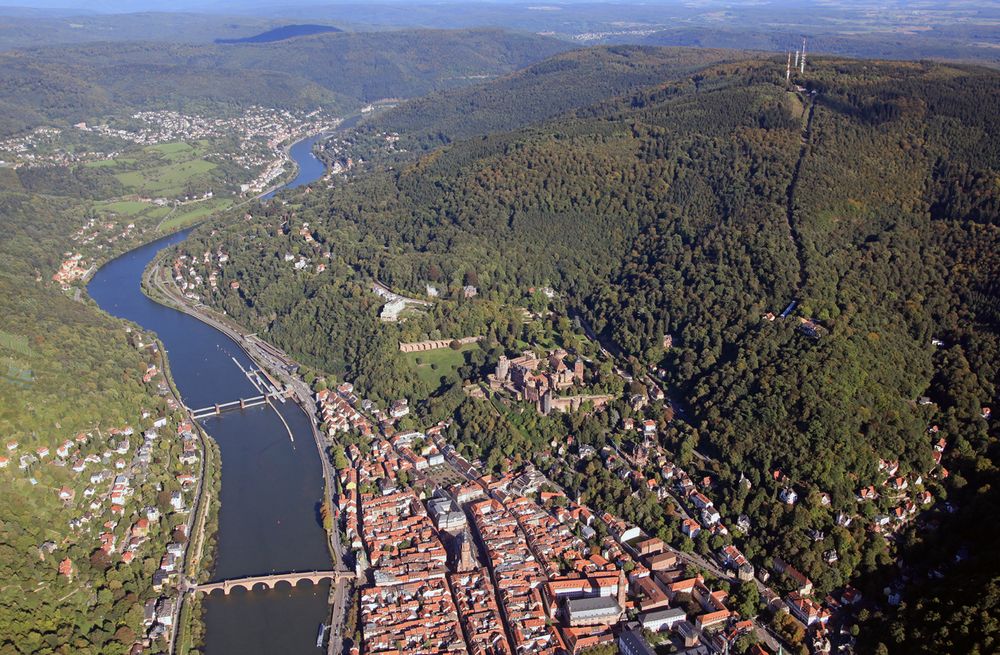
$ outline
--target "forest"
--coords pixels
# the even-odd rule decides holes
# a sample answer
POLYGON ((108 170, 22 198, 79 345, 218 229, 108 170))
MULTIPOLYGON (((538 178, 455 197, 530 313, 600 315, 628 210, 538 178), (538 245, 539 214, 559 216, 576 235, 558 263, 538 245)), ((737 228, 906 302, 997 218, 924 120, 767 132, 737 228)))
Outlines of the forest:
POLYGON ((171 109, 185 111, 256 105, 297 109, 325 109, 348 114, 377 99, 415 97, 436 90, 454 88, 521 68, 545 57, 571 48, 570 44, 543 37, 484 29, 447 31, 415 30, 380 33, 333 32, 284 41, 219 45, 189 45, 148 42, 79 45, 0 52, 0 137, 27 131, 39 125, 68 125, 109 115, 123 116, 138 109, 171 109))
MULTIPOLYGON (((538 99, 557 85, 515 85, 542 120, 478 125, 469 140, 447 137, 468 106, 457 100, 453 116, 430 117, 441 146, 400 166, 252 210, 246 221, 218 221, 194 235, 190 251, 222 245, 232 257, 212 302, 321 372, 351 379, 364 392, 381 399, 428 394, 394 346, 397 340, 482 333, 508 350, 518 342, 519 326, 502 320, 503 307, 525 306, 536 287, 546 285, 627 357, 634 372, 660 367, 687 413, 665 445, 703 454, 722 491, 721 511, 728 521, 745 512, 760 529, 736 543, 760 564, 773 555, 793 559, 826 591, 853 582, 876 602, 888 585, 907 600, 894 609, 877 602, 862 618, 870 648, 898 652, 988 652, 995 649, 997 595, 959 593, 1000 577, 985 533, 946 528, 995 506, 996 429, 980 411, 997 399, 997 191, 1000 139, 993 109, 1000 104, 1000 76, 989 70, 956 65, 816 59, 786 86, 783 59, 758 58, 712 64, 610 100, 601 88, 589 107, 538 99), (890 496, 859 506, 858 489, 879 482, 879 460, 898 460, 899 474, 916 476, 940 503, 892 540, 858 527, 834 531, 845 556, 838 567, 828 567, 809 533, 843 510, 870 517, 893 509, 890 496), (440 293, 427 315, 395 325, 378 322, 379 300, 369 289, 374 278, 407 295, 424 298, 428 284, 440 293), (786 484, 807 499, 830 498, 828 507, 809 500, 791 508, 776 499, 786 484), (931 426, 948 444, 942 468, 932 461, 931 426), (293 268, 287 255, 326 265, 324 273, 293 268), (940 621, 950 629, 911 632, 908 627, 940 621), (931 579, 899 575, 895 560, 931 579), (476 299, 463 297, 464 284, 478 288, 476 299)), ((540 453, 547 441, 541 427, 511 430, 492 427, 485 447, 540 453)), ((459 424, 480 424, 474 409, 462 404, 459 424)))
POLYGON ((579 49, 556 55, 497 79, 462 88, 436 92, 409 101, 364 121, 366 131, 396 131, 413 148, 431 148, 453 140, 518 129, 646 87, 696 71, 712 63, 740 58, 742 53, 732 50, 623 46, 579 49))
MULTIPOLYGON (((131 426, 138 431, 152 426, 152 418, 143 420, 142 412, 168 413, 163 399, 141 380, 151 361, 149 351, 136 349, 135 332, 129 333, 124 325, 98 312, 88 302, 75 300, 47 279, 60 262, 65 236, 77 227, 78 217, 71 202, 10 191, 0 195, 0 213, 5 219, 0 244, 0 429, 10 463, 0 471, 0 496, 4 501, 0 520, 0 576, 0 653, 127 653, 142 630, 142 604, 155 596, 149 584, 172 528, 154 529, 132 565, 112 560, 96 547, 96 534, 89 529, 76 533, 68 522, 83 513, 83 488, 93 469, 80 476, 50 461, 18 469, 18 457, 40 447, 55 448, 63 439, 90 433, 84 452, 107 448, 111 430, 131 426), (62 503, 55 494, 62 484, 76 491, 77 504, 62 503), (57 572, 62 557, 73 562, 73 580, 57 572), (14 453, 5 444, 19 443, 14 453)), ((163 440, 153 454, 157 468, 137 490, 133 503, 156 502, 159 484, 172 484, 175 470, 170 464, 171 448, 180 449, 176 441, 163 440)), ((162 509, 169 510, 169 492, 162 509)))
MULTIPOLYGON (((178 489, 180 439, 160 439, 151 449, 148 476, 134 482, 134 496, 113 531, 126 538, 142 507, 157 507, 165 519, 153 525, 131 564, 113 547, 113 558, 97 547, 103 512, 85 510, 94 494, 93 470, 79 471, 74 456, 109 459, 114 430, 129 428, 135 443, 159 416, 168 419, 163 429, 171 433, 182 414, 167 403, 162 360, 151 336, 101 313, 85 292, 85 279, 58 285, 52 277, 67 258, 79 253, 82 273, 152 236, 148 223, 168 225, 169 208, 146 209, 128 193, 193 192, 243 181, 241 169, 223 156, 237 145, 224 139, 217 143, 162 144, 146 148, 130 147, 121 159, 105 166, 0 167, 0 431, 4 436, 0 483, 0 576, 0 653, 127 653, 144 633, 143 605, 159 596, 151 584, 167 542, 187 538, 174 532, 170 493, 178 489), (179 166, 198 159, 209 146, 223 155, 193 168, 202 179, 181 179, 179 166), (36 449, 55 449, 67 438, 76 444, 71 458, 42 454, 36 449), (156 366, 152 383, 142 380, 156 366)), ((10 51, 0 54, 0 135, 20 134, 39 126, 65 128, 79 121, 122 120, 141 110, 186 109, 216 117, 236 117, 250 106, 350 112, 375 99, 413 95, 471 83, 473 78, 502 74, 569 47, 552 39, 484 30, 441 33, 415 31, 381 35, 331 33, 266 44, 186 45, 136 42, 10 51)), ((380 379, 378 366, 398 347, 369 320, 367 331, 348 329, 327 335, 343 345, 344 360, 372 361, 370 385, 380 379)), ((324 296, 325 307, 361 316, 373 308, 367 287, 324 296)), ((121 142, 66 129, 68 148, 122 150, 121 142)), ((146 652, 161 652, 167 645, 158 640, 146 652)), ((286 287, 286 297, 302 292, 301 287, 286 287)), ((317 342, 315 351, 330 356, 317 342)))

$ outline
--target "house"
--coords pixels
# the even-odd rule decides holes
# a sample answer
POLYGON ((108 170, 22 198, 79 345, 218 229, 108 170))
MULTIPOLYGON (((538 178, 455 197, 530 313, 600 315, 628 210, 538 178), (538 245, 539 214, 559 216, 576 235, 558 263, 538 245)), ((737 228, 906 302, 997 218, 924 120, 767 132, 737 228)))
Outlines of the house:
POLYGON ((173 624, 174 606, 174 601, 170 598, 162 598, 158 603, 156 615, 157 617, 157 622, 165 626, 170 626, 173 624))
POLYGON ((700 531, 701 527, 699 523, 692 519, 685 519, 682 523, 682 532, 690 538, 694 539, 700 531))
POLYGON ((812 581, 804 574, 791 565, 786 563, 780 558, 775 558, 774 563, 774 567, 777 572, 783 573, 797 585, 797 593, 801 595, 807 595, 811 593, 813 586, 812 581))
POLYGON ((824 624, 830 619, 830 612, 811 599, 804 596, 797 592, 793 592, 786 598, 786 602, 792 614, 808 627, 816 623, 824 624))
POLYGON ((786 487, 780 492, 779 497, 782 502, 788 505, 793 505, 798 501, 798 496, 796 492, 791 487, 786 487))
POLYGON ((67 486, 63 486, 58 492, 59 498, 65 502, 71 502, 75 497, 75 491, 67 486))
POLYGON ((70 579, 72 579, 74 573, 74 569, 73 564, 71 559, 67 557, 60 562, 58 569, 58 573, 70 579))
POLYGON ((727 621, 732 614, 727 608, 715 611, 706 613, 698 616, 695 623, 697 629, 702 630, 706 628, 714 626, 727 621))
POLYGON ((147 537, 149 530, 149 520, 146 518, 140 518, 132 525, 131 532, 134 537, 147 537))
POLYGON ((644 613, 638 617, 643 628, 655 632, 670 630, 679 622, 686 620, 686 615, 684 610, 680 608, 671 608, 644 613))
POLYGON ((692 503, 699 509, 704 509, 713 506, 713 502, 706 496, 699 492, 695 492, 697 493, 692 494, 691 499, 692 503))
POLYGON ((873 500, 877 499, 878 495, 877 491, 873 485, 860 489, 857 498, 859 502, 873 500))
POLYGON ((390 408, 390 415, 394 418, 401 418, 409 413, 409 408, 407 399, 403 398, 393 402, 390 408))

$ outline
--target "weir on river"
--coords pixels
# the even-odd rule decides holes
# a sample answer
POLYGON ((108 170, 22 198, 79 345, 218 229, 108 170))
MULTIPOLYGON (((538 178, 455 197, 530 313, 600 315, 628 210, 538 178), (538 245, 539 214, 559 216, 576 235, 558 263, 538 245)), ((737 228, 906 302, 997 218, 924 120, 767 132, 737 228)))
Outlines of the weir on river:
MULTIPOLYGON (((217 554, 212 580, 242 578, 284 571, 324 571, 333 567, 318 510, 324 490, 321 466, 313 442, 311 421, 298 405, 273 403, 203 419, 203 427, 221 447, 222 470, 217 554), (296 448, 296 442, 311 446, 296 448)), ((102 310, 155 332, 164 345, 174 381, 187 407, 208 407, 225 400, 258 397, 262 392, 245 372, 256 367, 231 338, 190 316, 152 301, 141 292, 140 284, 144 269, 162 249, 186 239, 189 229, 128 252, 99 269, 87 289, 102 310)), ((315 639, 317 626, 328 618, 328 582, 320 585, 206 596, 206 651, 207 655, 291 653, 316 654, 315 639)), ((323 166, 310 153, 315 136, 291 147, 292 156, 300 163, 300 174, 289 186, 307 183, 323 175, 323 166)))

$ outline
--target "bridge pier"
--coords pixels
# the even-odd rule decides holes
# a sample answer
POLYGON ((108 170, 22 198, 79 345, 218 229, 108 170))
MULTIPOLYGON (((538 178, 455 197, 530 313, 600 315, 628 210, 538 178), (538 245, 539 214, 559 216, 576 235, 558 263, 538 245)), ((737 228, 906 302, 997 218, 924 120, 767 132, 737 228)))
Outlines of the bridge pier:
POLYGON ((215 411, 216 415, 221 415, 221 409, 219 404, 215 404, 215 411))
POLYGON ((240 401, 240 406, 241 410, 242 410, 246 409, 246 402, 245 400, 241 398, 240 401))

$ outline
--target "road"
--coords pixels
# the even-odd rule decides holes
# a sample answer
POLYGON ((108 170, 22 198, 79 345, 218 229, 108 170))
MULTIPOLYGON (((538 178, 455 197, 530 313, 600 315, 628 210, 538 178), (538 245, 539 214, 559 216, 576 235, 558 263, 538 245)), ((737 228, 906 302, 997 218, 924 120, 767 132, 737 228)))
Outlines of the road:
MULTIPOLYGON (((186 523, 189 538, 186 544, 179 575, 182 580, 198 573, 195 566, 188 565, 200 563, 204 538, 203 534, 209 499, 204 494, 205 479, 211 455, 202 430, 189 413, 189 418, 199 439, 202 455, 200 459, 198 479, 192 506, 194 510, 189 515, 186 523), (195 557, 189 557, 189 552, 194 549, 195 557)), ((181 408, 184 405, 169 375, 168 363, 162 343, 156 342, 161 374, 167 382, 171 395, 181 408)), ((175 653, 177 635, 181 628, 179 619, 185 598, 183 593, 178 596, 174 605, 174 612, 167 653, 175 653)))
MULTIPOLYGON (((154 288, 170 301, 172 307, 202 321, 233 339, 256 364, 274 375, 289 389, 310 420, 311 429, 323 471, 325 494, 330 501, 338 495, 338 480, 324 446, 324 439, 319 430, 312 389, 302 380, 289 371, 291 361, 284 361, 260 347, 258 338, 244 334, 235 327, 210 314, 208 308, 203 306, 193 306, 177 292, 166 285, 160 275, 161 265, 157 263, 147 271, 146 288, 154 288)), ((343 651, 343 631, 349 582, 341 579, 332 584, 330 601, 332 605, 328 652, 332 655, 343 651)), ((335 526, 328 531, 329 547, 336 571, 345 570, 339 529, 335 526)))

